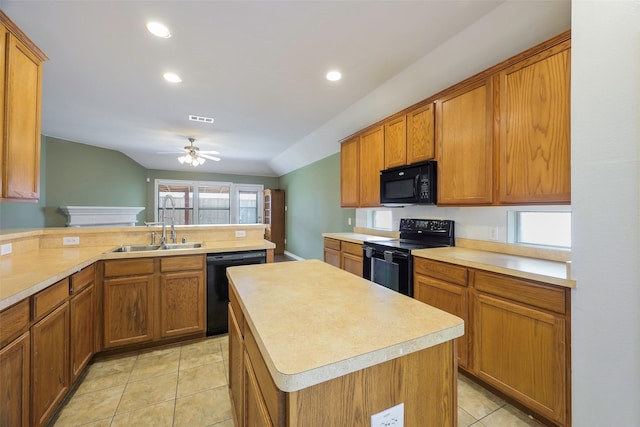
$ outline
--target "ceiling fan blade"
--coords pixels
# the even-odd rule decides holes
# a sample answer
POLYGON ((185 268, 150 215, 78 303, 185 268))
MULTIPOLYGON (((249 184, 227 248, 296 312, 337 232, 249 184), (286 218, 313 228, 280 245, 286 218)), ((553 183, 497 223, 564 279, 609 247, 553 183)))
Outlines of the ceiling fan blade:
POLYGON ((221 154, 217 151, 208 151, 204 150, 206 151, 199 150, 198 153, 203 154, 221 154))
POLYGON ((197 153, 198 157, 200 157, 211 160, 216 161, 220 161, 221 159, 217 157, 212 156, 200 153, 197 153))

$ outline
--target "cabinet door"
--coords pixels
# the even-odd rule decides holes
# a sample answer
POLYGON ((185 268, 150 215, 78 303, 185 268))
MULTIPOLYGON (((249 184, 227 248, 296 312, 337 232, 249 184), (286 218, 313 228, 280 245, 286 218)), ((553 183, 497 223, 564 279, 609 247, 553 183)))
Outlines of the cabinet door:
POLYGON ((40 172, 40 124, 42 69, 42 63, 28 48, 9 32, 7 37, 5 86, 4 137, 4 150, 3 169, 4 177, 2 198, 11 198, 37 200, 39 196, 40 172))
POLYGON ((492 84, 490 78, 483 83, 457 91, 437 101, 436 110, 438 157, 438 204, 465 205, 490 204, 493 200, 493 161, 492 84))
POLYGON ((429 160, 435 158, 434 104, 430 103, 412 111, 407 114, 407 164, 429 160))
POLYGON ((71 365, 70 363, 71 375, 71 383, 74 383, 80 374, 91 359, 94 353, 95 321, 96 312, 95 305, 95 286, 93 283, 86 287, 78 294, 73 296, 70 300, 71 330, 70 343, 71 365))
POLYGON ((324 238, 324 262, 325 262, 338 268, 341 268, 341 241, 336 239, 324 238))
POLYGON ((402 116, 402 117, 386 122, 384 128, 384 148, 385 146, 384 161, 385 169, 400 166, 406 165, 407 163, 406 125, 406 116, 402 116))
POLYGON ((2 385, 0 388, 0 426, 20 426, 25 427, 29 426, 30 357, 30 334, 28 331, 0 350, 0 382, 2 385))
POLYGON ((363 256, 358 256, 351 254, 342 252, 342 269, 343 269, 360 277, 364 276, 363 275, 363 256))
POLYGON ((69 304, 65 303, 39 322, 32 326, 31 331, 32 344, 31 365, 31 382, 32 398, 31 405, 33 425, 44 426, 69 391, 69 332, 70 323, 69 304))
POLYGON ((418 300, 447 312, 463 319, 465 323, 465 335, 456 339, 459 365, 466 368, 468 365, 468 342, 469 338, 468 292, 467 288, 422 275, 415 274, 414 279, 414 297, 418 300))
POLYGON ((341 207, 359 207, 359 166, 360 160, 359 141, 359 137, 357 136, 342 143, 341 148, 340 166, 341 170, 341 207))
POLYGON ((243 375, 244 371, 244 349, 242 333, 233 308, 231 302, 228 309, 229 341, 229 385, 233 415, 236 426, 240 427, 244 427, 244 409, 243 405, 244 401, 244 379, 243 375))
POLYGON ((170 273, 161 275, 159 287, 160 317, 160 336, 164 338, 191 334, 206 331, 206 295, 204 275, 203 270, 195 272, 170 273))
POLYGON ((479 378, 520 401, 524 404, 548 418, 563 424, 566 419, 566 396, 565 321, 563 317, 480 293, 477 293, 474 305, 474 371, 479 378))
POLYGON ((570 40, 549 50, 543 55, 535 56, 513 66, 500 73, 500 184, 499 188, 500 202, 507 203, 570 203, 570 40))
POLYGON ((244 425, 254 427, 273 427, 267 408, 260 392, 260 388, 251 363, 248 354, 245 353, 245 359, 244 363, 245 373, 245 399, 245 421, 244 425))
POLYGON ((381 126, 360 135, 360 207, 380 206, 380 171, 384 169, 384 128, 381 126))
POLYGON ((148 342, 153 339, 153 275, 145 275, 144 276, 124 277, 109 279, 105 279, 103 283, 104 348, 106 349, 135 343, 148 342))

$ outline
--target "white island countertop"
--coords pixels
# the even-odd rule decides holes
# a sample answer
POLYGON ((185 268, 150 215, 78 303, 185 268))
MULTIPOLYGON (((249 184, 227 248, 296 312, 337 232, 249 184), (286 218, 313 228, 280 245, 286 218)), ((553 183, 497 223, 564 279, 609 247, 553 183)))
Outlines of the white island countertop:
POLYGON ((293 392, 414 352, 443 343, 463 335, 464 323, 462 319, 317 260, 233 267, 228 268, 227 273, 247 322, 254 334, 259 348, 275 383, 282 391, 293 392))

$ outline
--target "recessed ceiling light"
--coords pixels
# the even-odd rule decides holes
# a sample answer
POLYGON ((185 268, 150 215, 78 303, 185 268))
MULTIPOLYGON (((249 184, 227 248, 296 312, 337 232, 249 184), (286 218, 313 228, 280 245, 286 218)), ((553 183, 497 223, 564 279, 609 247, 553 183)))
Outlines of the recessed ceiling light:
POLYGON ((164 79, 172 83, 178 83, 182 82, 182 80, 177 74, 169 72, 168 72, 163 75, 164 79))
POLYGON ((159 22, 149 22, 145 25, 149 32, 158 37, 165 38, 170 38, 171 34, 168 28, 163 24, 159 22))
POLYGON ((340 80, 342 76, 340 72, 335 70, 331 70, 333 71, 329 71, 326 75, 326 79, 330 81, 336 81, 340 80))

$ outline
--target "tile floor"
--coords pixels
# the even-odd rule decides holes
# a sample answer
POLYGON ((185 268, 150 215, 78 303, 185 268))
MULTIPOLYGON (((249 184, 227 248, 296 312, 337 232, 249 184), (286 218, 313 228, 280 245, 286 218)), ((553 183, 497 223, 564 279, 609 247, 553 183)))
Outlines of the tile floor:
MULTIPOLYGON (((56 427, 69 426, 144 426, 233 427, 228 389, 228 336, 222 335, 171 347, 120 357, 95 361, 89 368, 86 375, 71 397, 59 412, 52 425, 56 427)), ((517 409, 460 375, 458 387, 458 427, 540 426, 517 409)))

